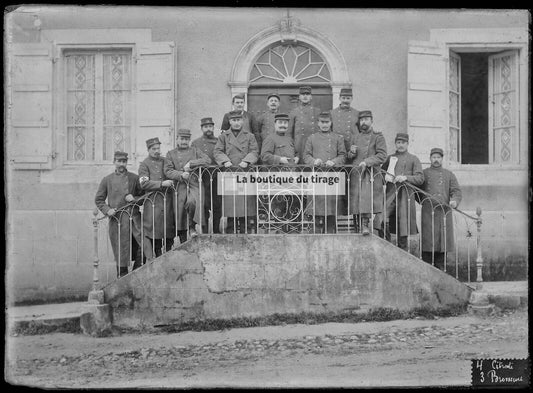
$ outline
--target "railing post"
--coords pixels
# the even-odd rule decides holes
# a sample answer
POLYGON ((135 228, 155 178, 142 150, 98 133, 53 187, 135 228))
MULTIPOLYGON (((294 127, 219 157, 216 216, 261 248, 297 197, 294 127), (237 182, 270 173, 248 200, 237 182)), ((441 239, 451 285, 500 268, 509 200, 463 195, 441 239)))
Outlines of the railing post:
POLYGON ((92 289, 89 293, 88 300, 89 303, 98 304, 104 304, 104 294, 103 290, 98 290, 99 282, 99 278, 98 270, 99 266, 98 249, 98 221, 97 217, 99 210, 96 208, 93 212, 93 250, 94 254, 93 259, 93 278, 92 289))
POLYGON ((477 207, 476 211, 477 219, 476 223, 477 227, 477 256, 476 260, 477 274, 476 282, 478 283, 478 289, 481 289, 481 282, 483 282, 482 273, 483 261, 481 249, 481 223, 482 225, 481 215, 482 211, 480 207, 477 207))

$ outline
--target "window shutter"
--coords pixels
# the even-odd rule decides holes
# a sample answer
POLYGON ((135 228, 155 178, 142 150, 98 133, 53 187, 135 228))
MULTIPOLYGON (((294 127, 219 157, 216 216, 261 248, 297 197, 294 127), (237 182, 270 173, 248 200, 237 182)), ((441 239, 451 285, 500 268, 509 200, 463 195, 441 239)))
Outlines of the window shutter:
POLYGON ((136 110, 138 130, 136 134, 136 156, 139 161, 148 155, 145 142, 149 138, 158 137, 162 143, 161 150, 165 152, 174 148, 175 120, 175 65, 174 42, 155 42, 150 44, 143 44, 137 48, 137 65, 136 69, 137 75, 137 106, 136 110))
POLYGON ((52 105, 53 101, 52 92, 53 63, 51 46, 46 44, 11 44, 12 62, 8 71, 8 90, 10 94, 10 100, 8 108, 8 123, 7 152, 11 165, 16 169, 51 169, 53 157, 52 112, 52 105))
POLYGON ((445 94, 446 66, 443 48, 436 43, 430 42, 410 41, 408 53, 408 132, 410 136, 410 144, 409 151, 418 157, 422 163, 429 163, 429 152, 432 147, 440 147, 447 151, 445 144, 446 140, 445 128, 446 124, 446 98, 445 94))
POLYGON ((519 115, 519 88, 518 51, 514 50, 512 51, 506 51, 489 57, 489 157, 490 163, 504 165, 515 164, 519 164, 519 129, 518 125, 519 115))

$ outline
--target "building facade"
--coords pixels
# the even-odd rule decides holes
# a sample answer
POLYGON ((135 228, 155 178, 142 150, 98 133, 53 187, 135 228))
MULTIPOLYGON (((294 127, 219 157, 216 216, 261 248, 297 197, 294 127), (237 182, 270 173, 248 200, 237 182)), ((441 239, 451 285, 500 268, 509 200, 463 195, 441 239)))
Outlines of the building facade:
MULTIPOLYGON (((90 288, 92 277, 94 196, 100 179, 113 171, 112 158, 115 149, 130 153, 129 170, 135 172, 146 155, 145 139, 159 137, 163 155, 174 147, 178 128, 191 128, 193 139, 201 135, 200 118, 212 116, 218 129, 235 93, 245 93, 247 110, 259 114, 266 109, 266 95, 273 90, 281 96, 282 110, 288 111, 296 105, 298 85, 313 86, 313 104, 326 111, 338 106, 341 87, 354 89, 354 108, 373 110, 375 128, 384 133, 390 155, 393 151, 395 133, 406 132, 410 135, 410 150, 428 167, 431 147, 443 147, 445 167, 455 172, 463 191, 462 211, 475 215, 476 207, 482 207, 484 275, 490 279, 523 279, 527 273, 528 247, 529 34, 527 10, 490 10, 452 11, 240 8, 52 7, 21 7, 6 15, 6 127, 4 132, 7 198, 7 288, 10 301, 83 297, 90 288)), ((101 280, 107 282, 117 274, 104 230, 99 232, 101 280)))

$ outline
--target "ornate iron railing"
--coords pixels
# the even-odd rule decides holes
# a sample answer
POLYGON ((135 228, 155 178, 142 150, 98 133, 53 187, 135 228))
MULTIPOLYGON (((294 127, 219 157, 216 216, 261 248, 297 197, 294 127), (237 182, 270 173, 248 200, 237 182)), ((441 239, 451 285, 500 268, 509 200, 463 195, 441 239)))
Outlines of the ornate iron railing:
POLYGON ((443 265, 438 267, 466 281, 471 282, 471 254, 476 253, 476 281, 482 281, 481 224, 481 208, 476 209, 476 217, 440 201, 420 188, 406 182, 397 183, 381 169, 372 167, 363 169, 349 166, 334 167, 284 166, 257 165, 244 169, 237 167, 223 168, 216 166, 200 167, 190 172, 189 178, 162 190, 149 192, 118 209, 112 217, 99 217, 96 209, 93 220, 95 241, 93 291, 98 288, 98 228, 106 226, 111 238, 118 239, 112 246, 114 262, 127 260, 128 272, 149 260, 163 254, 199 233, 212 235, 229 234, 305 234, 362 233, 367 215, 369 233, 387 239, 399 247, 402 236, 397 233, 404 227, 407 244, 404 249, 419 258, 424 257, 424 239, 430 236, 430 244, 435 246, 437 232, 444 247, 430 251, 430 258, 426 257, 426 262, 436 266, 436 256, 444 256, 443 265), (270 175, 287 178, 290 173, 294 178, 307 176, 310 181, 292 184, 272 181, 238 184, 236 176, 265 179, 270 175), (318 190, 319 184, 311 182, 314 176, 318 179, 339 179, 338 183, 328 186, 328 192, 318 190), (431 211, 432 223, 421 222, 419 209, 431 211), (447 240, 447 225, 453 225, 453 242, 447 240), (192 215, 195 208, 197 221, 194 226, 189 225, 192 215), (392 204, 400 208, 391 209, 392 204), (98 225, 102 221, 108 225, 98 225), (447 246, 453 243, 452 249, 447 246))

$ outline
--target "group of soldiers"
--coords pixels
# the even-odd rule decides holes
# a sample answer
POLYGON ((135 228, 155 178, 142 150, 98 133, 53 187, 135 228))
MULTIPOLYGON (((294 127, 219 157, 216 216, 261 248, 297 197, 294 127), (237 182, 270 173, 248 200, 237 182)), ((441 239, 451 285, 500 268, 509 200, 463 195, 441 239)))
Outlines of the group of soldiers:
POLYGON ((408 236, 417 233, 415 199, 422 203, 422 258, 442 268, 447 252, 453 249, 453 230, 451 208, 456 208, 461 200, 461 192, 455 175, 442 167, 443 149, 433 148, 430 152, 431 166, 423 171, 419 159, 408 152, 409 138, 408 133, 398 133, 395 138, 395 153, 388 155, 384 135, 373 128, 373 116, 370 110, 359 111, 352 107, 353 94, 350 88, 340 89, 340 106, 326 113, 312 105, 312 87, 303 85, 299 90, 299 105, 288 114, 280 112, 280 95, 272 93, 267 96, 267 111, 257 117, 244 110, 245 95, 232 97, 233 110, 224 115, 219 136, 215 138, 213 118, 201 118, 202 136, 191 142, 191 130, 181 128, 177 134, 177 147, 162 158, 159 138, 147 139, 148 157, 139 165, 138 176, 126 170, 127 153, 115 152, 115 172, 105 177, 100 184, 95 199, 97 207, 110 218, 109 232, 119 276, 126 274, 128 261, 135 259, 134 269, 142 264, 141 254, 148 260, 160 255, 163 250, 169 250, 176 241, 182 242, 197 235, 197 230, 228 233, 254 233, 257 197, 220 195, 217 191, 218 172, 206 169, 202 176, 193 170, 198 167, 214 166, 239 171, 259 163, 271 166, 291 167, 298 164, 327 170, 349 166, 349 188, 345 195, 332 195, 314 200, 311 210, 319 233, 335 233, 337 216, 351 212, 358 231, 367 236, 372 226, 378 235, 390 241, 392 233, 396 233, 398 246, 408 252, 408 236), (142 222, 139 214, 131 213, 117 217, 117 210, 150 194, 150 203, 144 203, 142 222), (204 190, 200 198, 200 182, 204 190))

